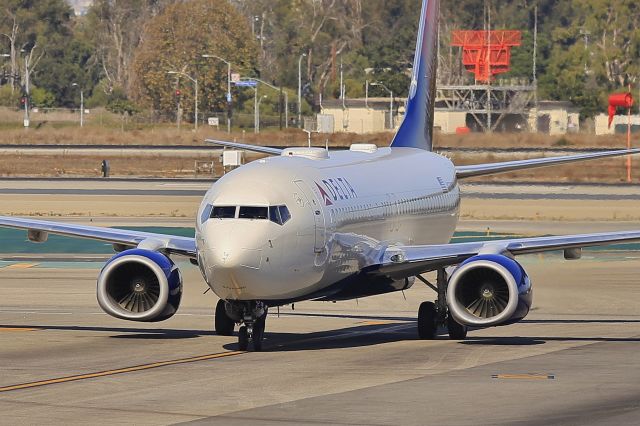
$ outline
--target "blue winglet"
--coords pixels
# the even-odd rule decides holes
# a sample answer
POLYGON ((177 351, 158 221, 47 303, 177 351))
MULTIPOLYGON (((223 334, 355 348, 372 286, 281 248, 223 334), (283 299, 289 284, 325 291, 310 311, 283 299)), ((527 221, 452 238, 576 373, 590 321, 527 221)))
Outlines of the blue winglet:
POLYGON ((436 93, 436 85, 438 38, 439 0, 423 0, 422 9, 411 83, 405 116, 403 121, 392 142, 391 147, 411 147, 431 151, 433 144, 433 133, 434 105, 436 93))

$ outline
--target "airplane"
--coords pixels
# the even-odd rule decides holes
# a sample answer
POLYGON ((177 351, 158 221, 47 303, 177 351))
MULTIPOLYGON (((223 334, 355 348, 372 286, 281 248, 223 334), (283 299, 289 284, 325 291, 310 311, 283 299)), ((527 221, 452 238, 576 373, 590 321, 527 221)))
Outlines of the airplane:
POLYGON ((218 334, 231 337, 238 325, 238 349, 262 351, 267 309, 306 300, 341 301, 405 290, 420 280, 437 292, 437 300, 421 303, 416 321, 420 339, 435 339, 439 327, 447 327, 450 339, 465 339, 469 327, 482 328, 507 325, 523 320, 530 310, 533 295, 531 281, 516 256, 549 251, 563 251, 567 259, 579 259, 582 248, 640 240, 640 231, 509 239, 451 244, 459 217, 461 196, 459 182, 472 177, 640 153, 639 149, 473 165, 458 166, 432 151, 439 0, 423 0, 412 78, 404 120, 388 148, 367 144, 355 144, 343 151, 304 147, 282 149, 208 140, 218 145, 268 154, 225 175, 210 187, 198 210, 194 238, 0 216, 0 226, 27 230, 30 242, 46 242, 49 233, 109 242, 117 253, 101 270, 97 279, 97 299, 101 308, 112 317, 133 321, 154 322, 169 319, 179 308, 183 287, 182 276, 172 257, 183 256, 198 266, 206 283, 219 298, 215 312, 215 329, 218 334), (437 271, 436 283, 429 282, 422 274, 437 271))

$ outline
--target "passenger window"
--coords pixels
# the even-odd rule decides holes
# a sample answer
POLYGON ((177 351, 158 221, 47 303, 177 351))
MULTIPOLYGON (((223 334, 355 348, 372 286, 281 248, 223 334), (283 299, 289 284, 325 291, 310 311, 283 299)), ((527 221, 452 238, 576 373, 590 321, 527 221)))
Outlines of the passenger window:
POLYGON ((236 206, 218 206, 212 208, 211 218, 222 219, 230 219, 235 218, 236 210, 236 206))
POLYGON ((240 206, 239 217, 241 219, 264 220, 268 219, 268 207, 248 207, 240 206))
POLYGON ((206 205, 201 215, 200 219, 202 224, 204 224, 211 216, 211 214, 213 207, 211 204, 207 204, 209 205, 206 205))

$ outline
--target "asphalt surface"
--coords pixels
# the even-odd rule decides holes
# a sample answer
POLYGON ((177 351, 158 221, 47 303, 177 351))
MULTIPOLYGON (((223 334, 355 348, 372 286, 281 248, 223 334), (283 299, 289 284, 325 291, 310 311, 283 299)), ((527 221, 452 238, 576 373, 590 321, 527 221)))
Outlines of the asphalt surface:
POLYGON ((308 302, 269 313, 264 353, 238 353, 235 337, 216 336, 211 330, 216 299, 210 292, 203 295, 204 285, 195 267, 181 263, 185 277, 185 295, 178 315, 160 324, 127 323, 102 314, 95 301, 95 278, 99 269, 13 263, 0 268, 0 424, 170 424, 193 421, 197 424, 366 424, 381 425, 414 424, 462 425, 507 424, 635 424, 640 412, 640 288, 637 275, 639 253, 586 255, 582 261, 565 262, 555 255, 521 257, 535 284, 534 309, 525 321, 511 326, 471 332, 466 342, 451 341, 443 336, 435 341, 417 341, 414 320, 419 303, 434 297, 426 287, 416 285, 403 295, 399 293, 337 304, 308 302))
MULTIPOLYGON (((77 180, 0 180, 0 195, 67 195, 90 196, 154 196, 177 197, 202 197, 216 179, 200 180, 136 180, 112 179, 104 180, 92 179, 91 181, 77 180)), ((507 200, 604 200, 617 201, 624 200, 635 201, 640 200, 640 191, 638 185, 583 185, 561 184, 551 185, 545 184, 462 184, 463 198, 507 200)))
MULTIPOLYGON (((114 319, 101 312, 95 300, 95 283, 104 255, 21 254, 3 255, 0 268, 0 424, 199 424, 358 424, 391 425, 404 424, 473 425, 514 424, 530 425, 637 424, 640 412, 640 288, 638 274, 639 252, 586 252, 582 261, 564 262, 557 254, 519 257, 534 282, 534 308, 525 321, 515 325, 471 332, 466 342, 450 341, 444 336, 435 341, 417 341, 415 319, 420 302, 433 299, 435 294, 420 284, 405 292, 337 304, 308 302, 270 312, 264 353, 237 352, 236 337, 217 336, 212 330, 215 296, 207 291, 196 267, 181 263, 185 279, 185 292, 180 312, 165 323, 132 323, 114 319)), ((70 191, 132 191, 144 191, 151 195, 206 191, 209 181, 79 181, 8 180, 0 182, 0 188, 11 190, 70 191)), ((638 229, 637 222, 488 221, 461 221, 460 231, 538 235, 638 229)), ((499 194, 588 194, 607 196, 634 196, 634 187, 547 185, 532 186, 470 185, 464 190, 495 198, 499 194)), ((55 220, 111 226, 193 226, 193 215, 142 218, 90 216, 82 216, 55 220)), ((100 198, 111 204, 122 204, 131 197, 80 197, 72 202, 98 210, 100 198)), ((155 212, 174 209, 167 203, 187 204, 189 197, 166 197, 148 209, 155 212)), ((30 200, 32 194, 15 194, 16 199, 30 200)))

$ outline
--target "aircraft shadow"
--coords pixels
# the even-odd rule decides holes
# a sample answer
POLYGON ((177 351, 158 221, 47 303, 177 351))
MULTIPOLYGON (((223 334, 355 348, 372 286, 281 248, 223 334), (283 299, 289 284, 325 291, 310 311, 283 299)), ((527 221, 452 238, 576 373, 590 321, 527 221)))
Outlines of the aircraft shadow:
MULTIPOLYGON (((287 352, 350 348, 372 346, 401 341, 418 340, 415 323, 374 325, 357 326, 334 330, 301 334, 272 332, 265 331, 264 351, 287 352), (399 328, 388 329, 395 326, 399 328)), ((237 343, 230 343, 222 347, 229 350, 237 350, 237 343)), ((443 339, 447 338, 444 334, 439 338, 443 339)))
MULTIPOLYGON (((310 317, 329 318, 350 319, 380 321, 416 321, 416 316, 410 316, 406 317, 398 316, 370 315, 344 314, 322 313, 316 313, 294 312, 288 311, 280 313, 280 316, 289 316, 310 317)), ((271 310, 269 312, 269 317, 279 315, 271 310)))
POLYGON ((65 331, 84 331, 114 333, 127 333, 109 336, 110 338, 125 339, 187 339, 215 335, 217 334, 211 330, 168 329, 166 328, 158 329, 154 329, 115 327, 74 326, 44 325, 0 325, 0 330, 3 328, 16 328, 35 329, 65 331))

